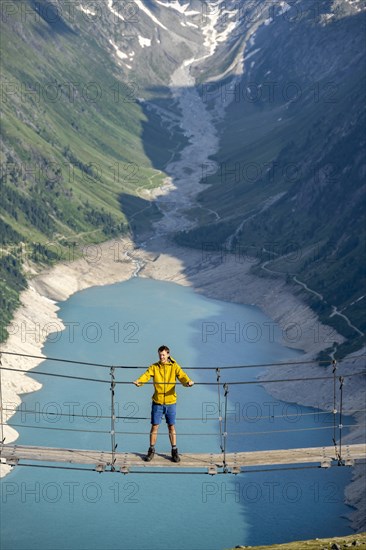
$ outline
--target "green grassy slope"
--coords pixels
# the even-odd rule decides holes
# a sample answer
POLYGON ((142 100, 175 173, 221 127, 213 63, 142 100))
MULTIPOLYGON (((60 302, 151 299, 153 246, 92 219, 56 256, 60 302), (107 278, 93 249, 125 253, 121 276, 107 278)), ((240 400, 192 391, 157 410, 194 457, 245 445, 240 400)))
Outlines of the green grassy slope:
POLYGON ((1 303, 0 325, 2 340, 6 336, 4 328, 18 302, 18 293, 27 284, 22 272, 22 259, 43 264, 62 259, 71 243, 75 246, 88 242, 99 242, 129 231, 128 221, 123 211, 123 201, 136 194, 139 187, 152 187, 160 184, 163 175, 154 170, 143 148, 141 137, 143 123, 146 118, 136 100, 137 90, 105 49, 99 45, 96 32, 90 34, 86 25, 78 25, 77 10, 73 29, 59 17, 48 21, 32 13, 29 4, 27 14, 19 8, 20 4, 24 7, 26 3, 8 2, 6 13, 1 17, 2 80, 1 97, 2 115, 0 203, 1 245, 0 269, 1 303))
POLYGON ((338 545, 341 550, 345 550, 347 548, 357 548, 364 549, 366 546, 366 533, 358 533, 349 536, 317 539, 302 541, 298 541, 287 543, 262 546, 238 546, 235 548, 250 548, 253 550, 329 550, 338 548, 334 545, 338 545))

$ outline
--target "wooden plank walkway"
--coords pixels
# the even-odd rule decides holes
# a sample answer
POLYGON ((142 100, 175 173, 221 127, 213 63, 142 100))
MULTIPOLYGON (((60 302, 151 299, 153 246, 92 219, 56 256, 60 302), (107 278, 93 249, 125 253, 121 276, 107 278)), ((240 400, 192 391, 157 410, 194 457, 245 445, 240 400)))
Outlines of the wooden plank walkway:
MULTIPOLYGON (((338 460, 333 446, 324 447, 229 453, 226 454, 226 466, 223 460, 223 453, 209 454, 199 454, 181 453, 181 463, 173 463, 169 455, 157 453, 151 462, 144 462, 144 454, 136 453, 115 453, 115 469, 127 474, 131 468, 138 469, 154 469, 176 468, 203 469, 212 474, 217 473, 218 469, 226 469, 232 473, 238 473, 247 467, 260 466, 304 464, 318 464, 323 467, 329 467, 333 462, 338 460)), ((97 471, 103 471, 112 465, 112 453, 107 451, 71 449, 16 445, 0 445, 0 456, 2 461, 15 466, 20 461, 37 461, 67 463, 83 465, 93 465, 97 471)), ((366 444, 355 444, 342 446, 342 459, 345 465, 353 465, 355 461, 366 458, 366 444)))

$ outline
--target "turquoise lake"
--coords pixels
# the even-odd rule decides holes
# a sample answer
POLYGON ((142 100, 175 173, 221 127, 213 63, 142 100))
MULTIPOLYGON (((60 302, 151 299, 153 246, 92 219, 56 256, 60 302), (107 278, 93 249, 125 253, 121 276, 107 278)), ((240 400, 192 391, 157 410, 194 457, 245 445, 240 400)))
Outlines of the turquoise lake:
MULTIPOLYGON (((346 516, 352 509, 343 504, 344 487, 351 481, 351 469, 338 467, 248 471, 237 476, 176 473, 97 473, 78 466, 80 470, 41 468, 35 462, 26 467, 18 466, 2 481, 1 546, 2 550, 130 550, 219 550, 240 545, 266 544, 352 533, 346 516)), ((116 382, 132 382, 116 385, 115 396, 116 420, 117 451, 147 452, 152 385, 136 388, 132 383, 157 357, 157 347, 167 344, 174 358, 197 384, 189 389, 178 384, 177 434, 179 452, 220 452, 218 385, 199 385, 203 382, 216 382, 216 367, 301 360, 301 354, 280 344, 280 329, 257 308, 208 299, 188 287, 142 278, 133 278, 126 282, 82 291, 60 304, 59 316, 67 328, 50 334, 43 350, 47 356, 87 362, 139 367, 115 370, 116 382), (188 370, 204 366, 207 370, 188 370)), ((8 421, 20 433, 17 444, 111 451, 110 424, 111 398, 109 369, 46 360, 32 371, 32 376, 44 385, 40 391, 22 396, 22 409, 8 421), (82 381, 42 375, 36 371, 98 379, 103 382, 82 381)), ((255 381, 262 368, 221 370, 221 383, 228 382, 227 452, 332 445, 333 419, 312 409, 291 403, 275 400, 258 384, 242 385, 229 382, 255 381)), ((158 453, 171 453, 165 424, 160 429, 156 449, 158 453)), ((334 391, 330 380, 329 392, 334 391)))

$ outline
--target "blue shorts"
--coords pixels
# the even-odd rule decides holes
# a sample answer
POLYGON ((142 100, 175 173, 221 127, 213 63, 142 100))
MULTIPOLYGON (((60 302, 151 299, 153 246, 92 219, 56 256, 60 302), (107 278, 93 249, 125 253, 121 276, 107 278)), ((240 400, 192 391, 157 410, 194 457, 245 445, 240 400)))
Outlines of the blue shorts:
POLYGON ((162 405, 152 402, 151 417, 151 424, 155 425, 159 425, 161 423, 163 415, 165 415, 166 421, 168 425, 174 425, 176 418, 176 403, 168 405, 162 405))

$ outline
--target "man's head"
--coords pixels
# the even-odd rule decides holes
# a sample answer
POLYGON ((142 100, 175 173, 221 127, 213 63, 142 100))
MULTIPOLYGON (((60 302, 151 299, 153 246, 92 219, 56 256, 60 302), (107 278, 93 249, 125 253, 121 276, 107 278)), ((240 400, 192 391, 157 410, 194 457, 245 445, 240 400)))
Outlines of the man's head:
POLYGON ((168 347, 164 345, 163 345, 158 348, 159 360, 163 363, 164 363, 168 362, 170 351, 168 347))

